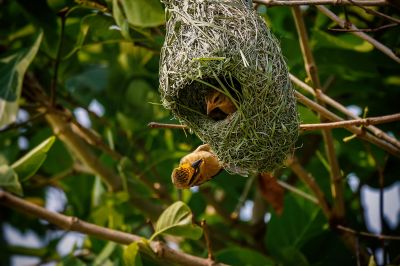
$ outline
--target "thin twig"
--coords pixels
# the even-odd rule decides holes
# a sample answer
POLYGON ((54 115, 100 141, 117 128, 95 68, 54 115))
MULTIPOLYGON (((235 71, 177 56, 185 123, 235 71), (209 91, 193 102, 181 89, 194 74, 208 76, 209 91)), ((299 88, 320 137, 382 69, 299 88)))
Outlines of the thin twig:
POLYGON ((376 48, 398 63, 400 63, 400 58, 396 56, 396 54, 389 48, 365 33, 356 30, 360 30, 355 26, 346 21, 343 20, 337 16, 331 11, 327 8, 323 6, 316 6, 317 9, 328 17, 332 20, 336 22, 340 27, 347 29, 355 30, 355 31, 351 33, 357 36, 373 45, 376 48))
POLYGON ((352 0, 348 0, 350 3, 364 10, 366 13, 371 14, 384 18, 397 24, 400 24, 400 20, 396 18, 394 18, 390 16, 373 9, 365 7, 361 5, 356 1, 352 0))
POLYGON ((205 220, 204 218, 201 222, 201 227, 203 228, 203 232, 207 248, 208 254, 208 258, 211 262, 212 261, 214 260, 214 256, 212 250, 211 243, 209 235, 209 230, 205 220))
MULTIPOLYGON (((345 215, 345 210, 342 177, 334 146, 332 133, 330 129, 324 128, 322 132, 324 141, 326 154, 329 162, 330 167, 331 191, 334 202, 333 210, 338 219, 342 219, 345 215)), ((322 87, 320 82, 317 68, 311 49, 306 28, 303 17, 301 13, 300 7, 296 6, 291 8, 292 9, 297 31, 299 36, 300 44, 306 70, 308 76, 315 88, 321 90, 322 87)), ((320 121, 325 123, 324 117, 320 117, 320 121)), ((324 103, 317 99, 318 104, 324 105, 322 104, 324 103)))
POLYGON ((300 125, 300 129, 305 131, 312 130, 328 128, 332 129, 333 128, 340 128, 345 127, 350 125, 359 126, 364 126, 388 123, 400 120, 400 113, 389 115, 377 117, 372 117, 361 119, 348 120, 344 121, 316 124, 304 124, 300 125))
POLYGON ((381 240, 391 240, 400 241, 400 236, 381 235, 366 232, 358 231, 347 227, 341 226, 343 225, 338 225, 337 227, 338 229, 352 234, 358 236, 362 236, 370 238, 375 238, 381 240))
MULTIPOLYGON (((361 128, 352 125, 350 126, 346 126, 345 128, 360 138, 370 142, 390 153, 400 159, 400 149, 399 149, 384 141, 370 134, 361 128)), ((295 94, 299 102, 300 102, 311 109, 320 114, 326 118, 332 121, 343 121, 343 119, 315 102, 309 99, 297 91, 295 91, 295 94)))
POLYGON ((279 180, 277 180, 277 183, 281 186, 289 191, 290 191, 312 202, 316 204, 318 204, 318 199, 315 197, 310 195, 295 187, 283 181, 279 180))
POLYGON ((67 8, 62 9, 58 14, 61 18, 61 26, 59 43, 57 51, 56 59, 54 67, 54 73, 50 88, 50 102, 51 106, 55 106, 56 102, 56 94, 58 79, 59 65, 60 65, 63 46, 64 38, 65 27, 67 15, 69 10, 68 6, 67 8))
POLYGON ((46 114, 43 112, 39 112, 39 113, 33 116, 29 119, 23 122, 14 122, 2 128, 0 128, 0 133, 4 133, 5 132, 13 129, 17 129, 25 126, 39 119, 40 118, 41 118, 46 114))
POLYGON ((388 5, 388 2, 385 0, 360 0, 350 2, 349 0, 253 0, 254 3, 263 4, 269 6, 288 6, 311 5, 335 5, 333 6, 342 5, 353 5, 353 3, 351 2, 356 2, 358 4, 362 6, 375 6, 388 5))
POLYGON ((375 32, 389 28, 399 26, 399 24, 397 23, 390 23, 376 28, 370 29, 356 29, 340 28, 342 29, 331 28, 327 29, 330 31, 339 32, 375 32))
MULTIPOLYGON (((354 119, 360 119, 360 117, 355 115, 342 105, 323 93, 322 91, 316 90, 314 92, 314 89, 290 73, 290 78, 292 82, 296 85, 327 104, 338 110, 347 116, 354 119)), ((396 139, 390 136, 381 130, 374 126, 371 125, 364 128, 368 129, 371 132, 378 138, 382 139, 383 141, 376 140, 376 138, 369 138, 368 134, 365 135, 365 139, 386 150, 393 150, 392 145, 400 150, 400 142, 396 139), (387 141, 391 145, 386 144, 387 141)), ((340 119, 338 120, 330 120, 333 121, 339 121, 344 119, 340 119)))
POLYGON ((322 211, 327 218, 328 220, 331 216, 331 211, 328 203, 325 197, 324 193, 315 181, 311 174, 306 171, 299 163, 297 158, 293 157, 287 161, 287 166, 290 167, 293 172, 298 176, 300 180, 306 184, 314 194, 318 201, 318 203, 322 211))
POLYGON ((240 211, 244 204, 248 196, 254 182, 257 176, 258 175, 250 175, 248 179, 243 190, 241 195, 235 208, 233 213, 231 215, 232 218, 236 219, 239 215, 240 211))
MULTIPOLYGON (((15 209, 25 214, 28 214, 38 218, 43 219, 67 231, 75 231, 101 239, 112 241, 120 244, 127 245, 131 244, 133 242, 140 242, 139 246, 142 251, 146 252, 146 248, 142 248, 144 245, 140 236, 119 231, 103 227, 90 223, 81 220, 76 217, 67 216, 59 213, 53 212, 17 197, 7 192, 0 190, 0 203, 9 208, 15 209)), ((162 242, 156 241, 151 241, 149 244, 152 250, 157 256, 161 260, 165 263, 175 263, 185 265, 209 266, 211 262, 207 259, 201 258, 172 249, 162 242)), ((214 262, 213 265, 225 265, 225 264, 214 262)))

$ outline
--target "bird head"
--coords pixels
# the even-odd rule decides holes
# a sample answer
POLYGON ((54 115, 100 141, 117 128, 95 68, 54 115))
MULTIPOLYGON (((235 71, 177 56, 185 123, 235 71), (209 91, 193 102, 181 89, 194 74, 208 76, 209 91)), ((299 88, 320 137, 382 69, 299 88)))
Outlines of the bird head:
POLYGON ((171 178, 174 185, 178 188, 189 188, 193 186, 200 185, 202 180, 198 178, 199 176, 200 171, 200 167, 203 162, 203 159, 199 159, 193 163, 183 163, 173 170, 171 178))
POLYGON ((206 96, 207 111, 207 115, 209 115, 217 108, 219 108, 226 103, 227 99, 227 96, 226 96, 220 92, 216 91, 213 91, 213 92, 206 96))

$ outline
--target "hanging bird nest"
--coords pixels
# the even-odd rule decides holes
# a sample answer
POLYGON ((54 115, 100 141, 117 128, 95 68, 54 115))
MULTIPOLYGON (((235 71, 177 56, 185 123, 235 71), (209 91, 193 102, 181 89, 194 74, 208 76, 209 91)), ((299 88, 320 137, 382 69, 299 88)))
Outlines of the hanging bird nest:
POLYGON ((288 154, 292 152, 298 135, 299 122, 293 88, 289 79, 288 71, 277 40, 272 34, 264 22, 255 12, 248 8, 246 0, 163 0, 166 7, 167 21, 165 42, 161 52, 160 69, 160 89, 163 105, 172 111, 176 118, 191 128, 201 140, 210 145, 217 156, 227 170, 245 175, 250 173, 269 172, 282 165, 288 154), (213 90, 221 91, 235 104, 237 111, 221 120, 215 120, 206 113, 205 96, 213 90))

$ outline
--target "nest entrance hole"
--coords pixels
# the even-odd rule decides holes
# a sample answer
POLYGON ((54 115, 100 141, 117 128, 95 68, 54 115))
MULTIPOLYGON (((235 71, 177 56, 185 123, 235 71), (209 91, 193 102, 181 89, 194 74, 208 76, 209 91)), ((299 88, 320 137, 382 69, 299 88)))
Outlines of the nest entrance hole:
POLYGON ((224 108, 217 103, 221 103, 226 100, 233 102, 235 106, 239 106, 242 101, 242 87, 240 82, 235 78, 230 75, 228 76, 217 76, 210 78, 204 78, 204 79, 195 81, 196 85, 200 86, 200 90, 204 96, 204 105, 201 109, 202 113, 206 115, 215 121, 225 120, 229 114, 225 112, 224 108), (207 105, 209 101, 218 106, 209 113, 207 113, 207 105))

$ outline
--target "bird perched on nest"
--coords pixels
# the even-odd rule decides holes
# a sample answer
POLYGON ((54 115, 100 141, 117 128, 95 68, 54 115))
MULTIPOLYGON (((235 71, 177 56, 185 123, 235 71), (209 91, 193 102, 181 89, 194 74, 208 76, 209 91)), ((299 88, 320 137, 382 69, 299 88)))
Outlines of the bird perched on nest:
POLYGON ((196 150, 187 155, 182 158, 178 167, 173 170, 171 178, 174 185, 178 188, 182 189, 200 185, 216 176, 222 170, 222 166, 215 154, 211 150, 210 146, 208 144, 204 144, 199 146, 196 150))
POLYGON ((207 94, 205 98, 206 104, 207 115, 216 121, 222 120, 226 118, 231 114, 235 112, 237 109, 236 107, 229 97, 222 93, 216 90, 212 90, 207 94))

